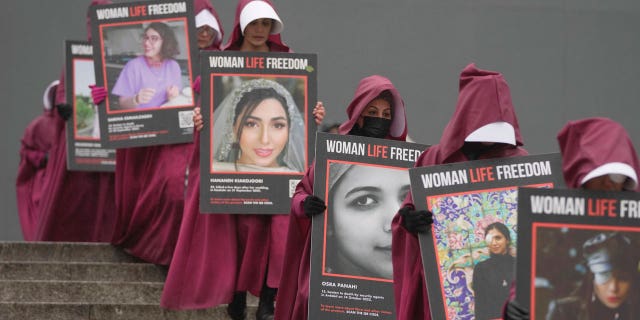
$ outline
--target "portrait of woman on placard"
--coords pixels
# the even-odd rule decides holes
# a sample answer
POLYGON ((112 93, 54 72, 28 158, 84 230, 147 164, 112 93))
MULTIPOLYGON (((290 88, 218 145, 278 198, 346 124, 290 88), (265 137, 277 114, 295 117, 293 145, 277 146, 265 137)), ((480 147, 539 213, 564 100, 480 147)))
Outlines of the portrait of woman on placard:
POLYGON ((117 102, 111 109, 141 109, 154 108, 171 105, 191 105, 191 89, 183 90, 181 68, 175 58, 180 52, 176 35, 168 24, 161 22, 153 22, 145 27, 140 39, 142 54, 126 62, 116 81, 111 93, 118 97, 117 102))
POLYGON ((486 227, 484 232, 486 244, 490 255, 489 259, 480 262, 474 266, 472 287, 473 287, 475 303, 475 320, 497 319, 501 318, 502 307, 509 294, 510 285, 515 275, 514 271, 515 265, 515 257, 511 255, 511 248, 512 244, 510 232, 506 225, 500 222, 494 222, 486 227))
POLYGON ((579 319, 584 320, 617 319, 622 320, 637 319, 640 312, 640 274, 638 268, 640 257, 638 253, 638 248, 627 235, 619 232, 602 232, 586 240, 582 246, 583 265, 587 268, 585 274, 578 287, 567 297, 554 300, 550 302, 546 320, 560 320, 579 319))
POLYGON ((329 182, 326 262, 325 271, 329 273, 387 279, 392 279, 393 275, 391 256, 391 221, 410 189, 409 175, 405 169, 399 169, 368 165, 361 165, 337 163, 330 163, 329 182))
POLYGON ((243 82, 240 87, 233 90, 221 103, 214 112, 213 139, 213 156, 212 171, 231 172, 303 172, 305 160, 304 140, 306 136, 304 122, 301 113, 288 90, 277 82, 267 79, 255 79, 243 82))

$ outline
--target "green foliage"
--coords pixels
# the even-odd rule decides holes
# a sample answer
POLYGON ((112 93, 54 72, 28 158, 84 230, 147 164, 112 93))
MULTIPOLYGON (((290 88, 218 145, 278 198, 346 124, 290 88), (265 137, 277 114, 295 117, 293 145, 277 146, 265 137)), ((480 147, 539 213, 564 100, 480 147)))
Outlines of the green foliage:
POLYGON ((85 128, 93 124, 94 111, 92 103, 89 96, 76 96, 75 114, 76 118, 76 122, 77 130, 85 128))

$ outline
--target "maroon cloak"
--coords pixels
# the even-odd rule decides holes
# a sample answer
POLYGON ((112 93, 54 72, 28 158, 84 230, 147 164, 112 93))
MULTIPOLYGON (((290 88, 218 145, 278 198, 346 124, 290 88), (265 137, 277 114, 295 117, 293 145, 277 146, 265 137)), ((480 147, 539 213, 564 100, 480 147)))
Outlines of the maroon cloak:
MULTIPOLYGON (((625 129, 619 123, 607 118, 595 117, 568 122, 558 133, 557 138, 562 155, 563 171, 566 186, 570 188, 580 188, 584 177, 596 168, 609 163, 622 163, 627 165, 635 171, 636 177, 640 170, 640 166, 634 146, 625 129)), ((514 300, 516 291, 516 282, 513 281, 510 290, 509 301, 514 300)), ((506 303, 503 312, 503 318, 506 311, 506 303)), ((634 191, 638 192, 637 183, 634 191)))
POLYGON ((201 48, 200 50, 208 50, 219 51, 221 50, 222 40, 224 36, 224 31, 222 26, 221 21, 217 12, 213 6, 210 0, 194 0, 194 11, 197 16, 202 10, 206 10, 210 12, 214 17, 218 23, 219 29, 219 35, 210 46, 205 48, 201 48))
MULTIPOLYGON (((248 291, 258 297, 266 276, 266 284, 272 288, 278 288, 280 280, 284 255, 286 236, 289 218, 285 215, 248 215, 236 215, 237 226, 238 256, 239 261, 236 286, 236 291, 248 291)), ((236 8, 234 26, 231 37, 223 49, 227 51, 239 51, 242 44, 243 38, 240 23, 240 16, 242 11, 247 4, 255 0, 240 0, 236 8)), ((267 42, 271 52, 291 52, 290 48, 281 40, 280 34, 271 34, 267 42)), ((270 0, 257 0, 266 2, 277 12, 270 0)))
MULTIPOLYGON (((234 24, 231 36, 225 45, 223 49, 225 51, 239 51, 241 47, 243 39, 240 23, 240 15, 244 7, 249 3, 253 1, 263 1, 270 5, 273 9, 277 12, 276 8, 270 0, 239 0, 236 9, 234 24)), ((290 48, 282 41, 280 34, 271 34, 268 39, 267 43, 270 49, 270 52, 292 52, 290 48)))
MULTIPOLYGON (((195 131, 193 153, 189 156, 188 183, 184 206, 183 217, 173 257, 165 283, 161 299, 161 306, 170 309, 195 309, 208 308, 231 302, 235 287, 235 274, 237 267, 237 242, 235 236, 236 223, 235 216, 222 214, 201 214, 199 210, 200 164, 200 134, 195 131)), ((222 25, 214 8, 208 0, 196 0, 195 5, 197 13, 204 9, 211 11, 220 26, 222 25)), ((219 46, 202 49, 205 50, 219 50, 219 46)), ((221 27, 221 37, 225 34, 221 27)))
POLYGON ((51 110, 55 101, 55 97, 58 81, 55 81, 48 86, 44 94, 44 108, 43 113, 31 122, 27 127, 21 140, 20 160, 16 182, 17 206, 24 240, 31 241, 35 240, 39 218, 40 202, 46 177, 45 171, 50 149, 54 142, 55 124, 55 110, 51 110))
MULTIPOLYGON (((53 142, 45 173, 45 177, 38 228, 34 240, 41 241, 107 242, 112 235, 115 209, 114 192, 114 174, 106 172, 90 172, 70 171, 66 170, 66 160, 67 154, 66 145, 65 122, 57 113, 53 116, 54 125, 53 142)), ((64 104, 66 100, 64 74, 63 72, 56 93, 56 105, 64 104)), ((90 6, 112 3, 107 0, 92 0, 90 6)), ((90 25, 89 14, 87 14, 87 30, 90 40, 90 25)))
POLYGON ((629 166, 636 174, 640 173, 637 155, 633 144, 626 131, 619 123, 607 118, 589 118, 581 120, 570 121, 562 128, 557 137, 562 155, 563 169, 563 175, 567 186, 571 188, 581 188, 583 178, 596 168, 609 163, 621 163, 629 166))
MULTIPOLYGON (((477 69, 474 64, 470 64, 462 72, 460 78, 459 97, 454 114, 444 131, 439 144, 431 147, 420 156, 415 167, 459 162, 468 160, 464 153, 460 150, 464 144, 466 137, 477 129, 494 122, 506 122, 514 127, 517 146, 503 144, 482 155, 479 159, 485 159, 528 155, 526 151, 519 146, 523 145, 508 86, 501 74, 495 72, 477 69)), ((431 319, 428 299, 426 289, 421 255, 417 236, 409 232, 401 226, 402 218, 397 213, 392 222, 392 258, 394 270, 394 285, 397 320, 431 319)), ((408 205, 414 207, 412 198, 410 193, 401 207, 408 205)))
MULTIPOLYGON (((111 243, 123 248, 129 253, 146 261, 163 265, 171 264, 185 208, 185 196, 188 181, 192 175, 187 176, 190 155, 194 152, 194 142, 189 143, 120 149, 116 150, 116 197, 117 217, 115 229, 111 243)), ((218 21, 221 33, 220 38, 224 35, 218 14, 209 1, 194 0, 194 11, 209 10, 218 21)), ((180 303, 178 298, 164 298, 163 304, 177 309, 180 303)), ((180 266, 176 266, 176 270, 169 274, 171 283, 176 279, 180 280, 180 273, 185 272, 180 266)), ((170 292, 181 291, 181 287, 172 284, 168 287, 170 292)), ((221 42, 216 41, 207 49, 218 50, 221 42)), ((185 264, 183 255, 178 265, 185 264)), ((195 186, 199 186, 199 178, 195 186)))
MULTIPOLYGON (((297 186, 292 201, 285 255, 285 261, 276 304, 275 319, 307 319, 308 315, 309 280, 311 251, 311 219, 304 214, 303 203, 306 197, 313 194, 314 172, 315 167, 311 166, 301 181, 297 186)), ((407 124, 404 104, 397 90, 387 78, 375 75, 361 80, 353 99, 347 109, 348 120, 339 127, 339 134, 348 134, 367 105, 384 90, 389 90, 394 98, 393 109, 393 120, 389 135, 386 139, 405 141, 407 134, 407 124)))

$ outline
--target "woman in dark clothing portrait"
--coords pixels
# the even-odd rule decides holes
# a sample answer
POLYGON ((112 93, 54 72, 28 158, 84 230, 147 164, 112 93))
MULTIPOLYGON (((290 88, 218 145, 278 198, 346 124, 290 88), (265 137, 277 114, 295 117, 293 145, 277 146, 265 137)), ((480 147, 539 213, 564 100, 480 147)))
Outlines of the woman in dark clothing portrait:
POLYGON ((475 305, 475 320, 500 319, 504 301, 509 295, 509 288, 514 275, 515 258, 510 254, 511 240, 509 229, 502 222, 495 222, 485 227, 485 240, 490 254, 490 258, 479 263, 474 266, 472 287, 474 291, 475 305))
POLYGON ((568 297, 552 301, 545 319, 549 320, 578 319, 585 320, 606 320, 611 319, 620 320, 637 319, 640 311, 640 295, 638 291, 640 280, 638 269, 639 257, 637 249, 628 237, 618 232, 611 232, 607 233, 599 233, 583 243, 583 254, 588 271, 577 289, 568 297))

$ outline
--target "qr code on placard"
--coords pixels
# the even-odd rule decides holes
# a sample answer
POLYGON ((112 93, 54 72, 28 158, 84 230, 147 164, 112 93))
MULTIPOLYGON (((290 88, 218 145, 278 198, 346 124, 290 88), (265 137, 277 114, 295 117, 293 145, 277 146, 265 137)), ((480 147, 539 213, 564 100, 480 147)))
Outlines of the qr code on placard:
POLYGON ((289 182, 289 198, 292 198, 295 191, 297 185, 300 181, 300 179, 290 179, 289 182))
POLYGON ((188 128, 193 127, 193 110, 189 110, 185 111, 179 111, 178 113, 179 127, 182 128, 188 128))

